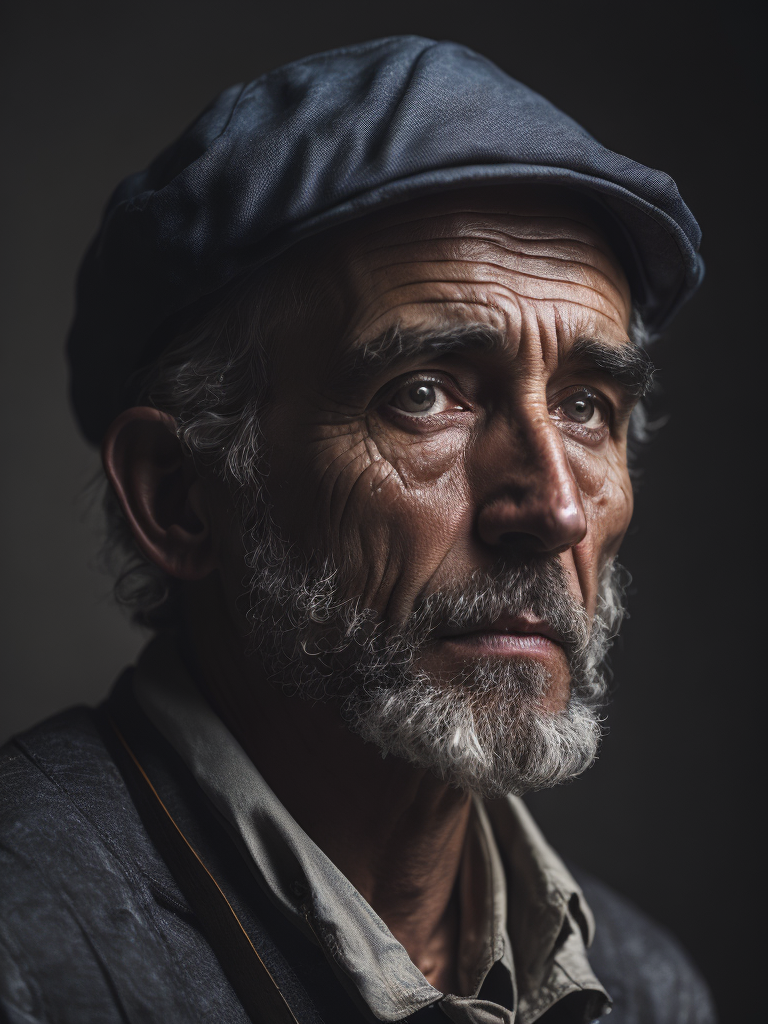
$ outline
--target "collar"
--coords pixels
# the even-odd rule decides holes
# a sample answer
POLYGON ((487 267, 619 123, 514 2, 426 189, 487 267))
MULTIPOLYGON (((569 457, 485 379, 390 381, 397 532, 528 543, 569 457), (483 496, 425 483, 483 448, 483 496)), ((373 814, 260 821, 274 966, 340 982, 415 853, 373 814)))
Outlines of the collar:
POLYGON ((484 803, 476 798, 460 873, 461 943, 459 953, 459 978, 467 996, 445 995, 430 985, 380 917, 290 815, 195 684, 180 658, 173 635, 161 635, 152 640, 139 659, 133 683, 134 695, 145 714, 176 750, 219 814, 257 880, 284 915, 322 949, 343 983, 357 992, 378 1021, 397 1021, 436 1001, 455 1022, 480 1022, 492 1005, 495 1019, 512 1024, 531 1024, 551 1005, 574 991, 593 990, 599 1015, 610 1001, 591 970, 585 953, 594 932, 593 917, 576 882, 544 839, 521 800, 513 797, 484 803), (483 982, 497 962, 512 996, 507 1009, 480 997, 483 982))

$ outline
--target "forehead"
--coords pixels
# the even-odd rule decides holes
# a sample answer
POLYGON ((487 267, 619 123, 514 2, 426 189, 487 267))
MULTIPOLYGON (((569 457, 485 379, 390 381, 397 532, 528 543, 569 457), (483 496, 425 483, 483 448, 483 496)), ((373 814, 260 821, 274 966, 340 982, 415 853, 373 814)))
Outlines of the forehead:
POLYGON ((566 324, 576 332, 586 331, 624 341, 632 303, 625 276, 604 235, 578 200, 556 194, 553 190, 478 189, 431 198, 397 207, 371 218, 343 237, 334 249, 334 276, 342 292, 347 324, 346 345, 362 344, 396 324, 403 327, 438 327, 461 321, 484 322, 505 333, 514 333, 524 316, 566 324))

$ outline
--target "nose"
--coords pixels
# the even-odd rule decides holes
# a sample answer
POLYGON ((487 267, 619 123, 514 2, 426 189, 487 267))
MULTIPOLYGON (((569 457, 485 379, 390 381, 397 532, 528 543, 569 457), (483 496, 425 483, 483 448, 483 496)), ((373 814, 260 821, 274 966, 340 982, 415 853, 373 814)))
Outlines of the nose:
POLYGON ((492 547, 519 547, 536 554, 554 555, 577 545, 586 535, 587 522, 581 493, 569 462, 559 430, 547 416, 546 420, 505 431, 506 436, 490 445, 483 477, 491 483, 477 516, 477 530, 482 543, 492 547))

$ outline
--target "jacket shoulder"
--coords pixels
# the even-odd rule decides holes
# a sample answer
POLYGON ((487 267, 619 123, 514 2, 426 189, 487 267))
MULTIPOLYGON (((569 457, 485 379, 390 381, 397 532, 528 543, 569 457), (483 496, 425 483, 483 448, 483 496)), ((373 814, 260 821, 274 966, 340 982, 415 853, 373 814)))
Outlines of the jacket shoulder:
POLYGON ((611 1024, 715 1024, 716 1015, 708 987, 680 943, 666 930, 628 900, 594 877, 569 865, 595 917, 596 931, 589 958, 595 972, 614 1001, 611 1024))
POLYGON ((16 736, 0 748, 0 819, 7 828, 9 819, 39 816, 42 809, 35 796, 52 798, 55 794, 59 801, 71 800, 70 790, 74 789, 81 796, 90 788, 103 786, 106 778, 112 782, 110 789, 121 785, 120 778, 101 738, 94 710, 86 707, 76 707, 43 721, 29 730, 16 736))
POLYGON ((147 836, 119 772, 100 734, 97 711, 75 707, 12 739, 0 752, 0 1020, 82 1022, 189 1020, 182 996, 175 990, 181 972, 169 961, 168 940, 153 892, 177 888, 147 836))
POLYGON ((137 814, 122 778, 102 738, 96 710, 84 707, 76 707, 50 718, 14 738, 0 749, 0 826, 4 848, 22 855, 29 854, 42 864, 47 856, 58 858, 83 854, 84 847, 107 846, 127 861, 148 853, 137 814), (132 834, 134 839, 126 844, 132 834))

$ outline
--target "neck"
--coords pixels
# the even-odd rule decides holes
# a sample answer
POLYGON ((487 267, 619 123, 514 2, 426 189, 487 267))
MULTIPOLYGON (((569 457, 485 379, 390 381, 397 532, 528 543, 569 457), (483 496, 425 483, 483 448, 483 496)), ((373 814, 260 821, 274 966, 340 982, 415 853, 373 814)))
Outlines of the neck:
POLYGON ((372 906, 431 984, 441 991, 456 991, 456 949, 458 938, 458 915, 455 890, 472 805, 469 795, 445 785, 429 773, 392 756, 383 758, 379 751, 348 731, 334 702, 308 702, 266 682, 257 662, 245 654, 245 645, 227 622, 212 622, 207 609, 198 626, 192 617, 189 643, 202 681, 216 710, 294 819, 372 906))

